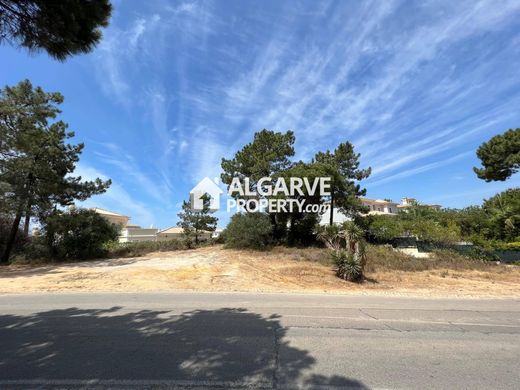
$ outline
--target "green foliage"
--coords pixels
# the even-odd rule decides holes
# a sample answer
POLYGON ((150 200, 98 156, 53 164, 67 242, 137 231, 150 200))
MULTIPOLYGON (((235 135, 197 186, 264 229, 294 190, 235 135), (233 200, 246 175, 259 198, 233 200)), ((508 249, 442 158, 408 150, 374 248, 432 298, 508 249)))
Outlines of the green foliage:
POLYGON ((451 250, 435 250, 430 258, 415 258, 395 250, 390 245, 367 245, 367 260, 365 270, 369 272, 406 271, 413 272, 440 269, 461 270, 486 270, 490 268, 496 267, 495 263, 487 261, 483 258, 472 253, 468 253, 464 254, 455 252, 451 250))
POLYGON ((224 232, 224 238, 226 247, 236 248, 265 249, 272 244, 272 225, 269 216, 263 213, 251 213, 239 214, 237 213, 231 217, 231 219, 227 227, 224 232))
MULTIPOLYGON (((253 141, 245 146, 235 154, 233 158, 229 160, 223 158, 221 163, 222 171, 221 178, 223 183, 229 186, 234 177, 240 178, 243 185, 245 178, 249 178, 250 190, 256 190, 258 180, 265 177, 271 177, 271 186, 279 176, 293 165, 289 159, 295 153, 293 145, 295 141, 294 133, 291 130, 284 133, 263 129, 262 131, 255 133, 253 141)), ((280 241, 286 238, 288 216, 280 214, 272 213, 270 217, 273 237, 280 241)), ((249 199, 250 196, 234 193, 233 198, 249 199)))
POLYGON ((344 245, 344 238, 341 231, 340 225, 336 224, 331 225, 316 225, 315 229, 315 233, 318 240, 324 243, 326 247, 335 251, 341 249, 344 245))
POLYGON ((488 223, 494 228, 487 233, 497 239, 505 241, 511 241, 520 240, 520 188, 514 188, 502 192, 484 201, 484 203, 482 207, 488 219, 488 223))
MULTIPOLYGON (((320 217, 317 213, 302 213, 294 211, 291 213, 276 213, 275 220, 278 230, 282 231, 289 227, 287 231, 287 243, 290 245, 306 245, 315 243, 315 237, 313 234, 313 229, 320 217)), ((296 163, 291 167, 279 174, 289 183, 291 178, 298 178, 302 180, 307 179, 310 183, 321 177, 326 177, 327 173, 321 164, 311 163, 305 163, 301 161, 296 163)), ((322 196, 317 192, 311 195, 306 187, 302 188, 303 196, 297 193, 289 197, 305 203, 303 207, 308 207, 308 205, 317 205, 322 203, 322 196)), ((281 237, 281 233, 274 236, 281 237)))
POLYGON ((105 192, 112 182, 99 180, 82 182, 80 177, 71 176, 84 146, 83 144, 72 145, 65 142, 75 134, 67 130, 68 125, 60 120, 55 120, 60 111, 58 107, 63 101, 63 96, 58 93, 46 93, 39 87, 35 88, 26 80, 13 87, 6 87, 0 91, 0 185, 1 183, 0 204, 13 212, 13 223, 6 247, 2 256, 2 261, 7 261, 22 216, 29 218, 34 215, 41 217, 46 215, 58 205, 70 205, 75 199, 84 200, 95 194, 105 192))
POLYGON ((367 229, 367 237, 372 242, 382 244, 391 242, 395 237, 399 237, 405 233, 405 229, 402 220, 396 216, 370 215, 365 218, 367 229))
POLYGON ((496 242, 492 243, 493 250, 494 249, 501 250, 505 250, 520 251, 520 241, 515 241, 517 242, 496 242))
POLYGON ((145 255, 152 252, 156 252, 171 251, 189 249, 184 240, 180 240, 170 239, 172 240, 156 241, 146 241, 136 242, 120 243, 116 241, 111 241, 104 244, 103 248, 106 252, 108 257, 114 258, 121 257, 137 257, 145 255))
POLYGON ((183 231, 186 238, 186 243, 189 247, 193 238, 196 244, 199 244, 199 238, 203 233, 216 231, 218 219, 210 214, 213 212, 209 209, 209 204, 210 198, 206 195, 203 196, 203 210, 193 210, 191 207, 191 203, 184 201, 182 207, 182 212, 177 215, 181 219, 177 224, 178 226, 183 228, 183 231))
POLYGON ((44 221, 44 225, 42 231, 43 239, 49 251, 51 257, 58 260, 70 260, 87 259, 100 257, 104 257, 106 253, 104 246, 107 242, 115 240, 118 236, 119 228, 94 211, 85 209, 75 209, 68 212, 56 212, 47 217, 44 221))
POLYGON ((419 240, 427 241, 435 243, 453 243, 461 240, 460 230, 454 221, 448 221, 445 223, 437 220, 418 218, 410 220, 405 220, 403 224, 405 231, 417 236, 419 240))
POLYGON ((63 60, 72 55, 91 51, 100 40, 102 35, 99 28, 107 26, 111 14, 112 6, 108 0, 62 0, 58 1, 36 0, 0 0, 0 42, 16 43, 33 51, 43 50, 56 59, 63 60))
POLYGON ((313 231, 314 227, 318 223, 319 217, 317 214, 308 213, 306 214, 300 214, 296 215, 291 218, 290 225, 288 231, 288 237, 287 239, 288 245, 307 246, 316 244, 316 239, 315 235, 313 231))
POLYGON ((452 243, 461 240, 461 229, 457 222, 453 217, 451 211, 438 210, 430 207, 416 205, 408 208, 406 212, 402 212, 397 215, 390 216, 380 215, 372 215, 366 217, 367 235, 371 242, 378 243, 390 243, 393 238, 410 235, 416 236, 421 240, 437 243, 452 243))
POLYGON ((453 210, 451 213, 452 218, 460 227, 462 236, 470 241, 480 244, 493 236, 495 232, 485 210, 479 206, 472 206, 459 210, 453 210))
POLYGON ((336 265, 337 275, 345 280, 354 281, 361 279, 363 276, 363 272, 366 260, 365 252, 364 235, 364 230, 352 221, 347 221, 340 225, 336 225, 316 226, 315 230, 318 239, 323 242, 331 250, 330 253, 331 258, 336 265))
POLYGON ((516 129, 510 129, 503 134, 495 136, 480 146, 477 151, 477 157, 482 161, 483 168, 473 168, 478 177, 488 182, 493 181, 504 181, 520 169, 520 128, 516 129))
POLYGON ((331 258, 336 267, 336 272, 337 276, 345 280, 350 281, 358 281, 362 278, 363 272, 362 266, 358 259, 356 259, 354 255, 345 250, 336 250, 330 252, 331 258))
MULTIPOLYGON (((229 186, 235 177, 241 180, 248 178, 251 191, 256 191, 259 179, 270 177, 272 183, 263 183, 273 185, 277 179, 281 177, 285 179, 294 178, 307 179, 312 182, 315 178, 328 177, 332 179, 332 197, 325 197, 318 193, 311 195, 303 187, 303 194, 295 194, 290 197, 304 202, 304 206, 319 204, 326 200, 346 213, 353 215, 361 211, 366 211, 358 197, 366 192, 357 182, 369 176, 370 169, 359 169, 359 155, 354 152, 353 145, 349 142, 342 143, 332 152, 318 153, 312 161, 308 163, 301 161, 292 163, 289 158, 295 154, 294 147, 295 138, 293 132, 279 133, 265 130, 255 133, 253 141, 236 153, 232 160, 222 159, 221 165, 223 172, 221 176, 223 182, 229 186)), ((294 211, 290 212, 269 213, 273 238, 278 243, 286 242, 293 246, 313 242, 312 230, 313 222, 319 218, 318 214, 310 215, 294 211)), ((235 192, 234 197, 248 199, 250 195, 241 195, 235 192)), ((278 194, 278 199, 287 196, 278 194)))
POLYGON ((327 174, 323 175, 331 178, 331 195, 329 200, 331 209, 330 218, 330 224, 332 224, 333 212, 335 206, 343 213, 352 216, 360 212, 366 212, 367 208, 362 205, 359 197, 366 195, 366 189, 362 189, 358 182, 370 176, 371 168, 365 169, 359 169, 360 163, 360 153, 355 153, 353 145, 350 142, 340 143, 334 151, 318 152, 315 156, 313 163, 320 164, 322 168, 327 174))
POLYGON ((229 185, 234 177, 245 178, 249 178, 252 189, 256 188, 256 182, 263 177, 275 177, 291 166, 289 158, 294 155, 294 150, 293 145, 295 141, 294 133, 291 130, 284 133, 275 132, 265 129, 255 134, 253 141, 246 145, 229 160, 223 158, 221 164, 223 172, 221 178, 223 183, 229 185))

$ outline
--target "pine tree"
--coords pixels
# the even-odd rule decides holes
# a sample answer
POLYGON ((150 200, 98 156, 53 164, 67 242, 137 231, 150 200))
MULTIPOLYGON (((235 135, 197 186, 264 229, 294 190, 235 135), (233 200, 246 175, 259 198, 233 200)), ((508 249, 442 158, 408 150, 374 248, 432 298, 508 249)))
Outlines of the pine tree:
POLYGON ((316 154, 313 162, 321 165, 323 170, 327 172, 327 176, 331 177, 330 216, 329 224, 333 224, 334 207, 336 207, 342 212, 348 215, 352 215, 357 213, 366 211, 366 209, 361 203, 359 197, 366 195, 366 189, 362 189, 357 182, 370 176, 371 168, 363 169, 359 169, 360 163, 359 159, 361 154, 355 154, 353 145, 349 142, 345 142, 340 144, 334 151, 319 152, 316 154))
POLYGON ((13 224, 0 261, 7 262, 23 215, 28 220, 33 216, 42 217, 58 206, 64 206, 72 204, 74 200, 84 200, 95 194, 104 193, 112 182, 98 179, 91 181, 82 181, 80 177, 71 176, 84 146, 83 144, 74 145, 65 142, 74 136, 73 132, 67 131, 68 125, 61 120, 50 122, 61 112, 57 106, 63 102, 63 96, 58 93, 47 93, 38 87, 34 88, 26 79, 14 87, 5 87, 0 93, 0 204, 3 208, 2 213, 13 215, 13 224))
POLYGON ((100 40, 102 35, 99 28, 107 26, 112 10, 112 6, 108 0, 62 0, 58 1, 38 0, 0 0, 0 43, 5 42, 25 47, 32 51, 44 50, 51 56, 59 60, 63 60, 72 55, 91 51, 100 40))
POLYGON ((199 238, 203 233, 215 231, 218 222, 218 218, 211 216, 212 212, 209 207, 210 198, 206 194, 203 198, 203 210, 193 210, 191 206, 191 202, 184 201, 182 205, 182 212, 178 214, 180 221, 176 224, 183 229, 184 234, 188 240, 195 239, 195 244, 199 244, 199 238))
POLYGON ((520 128, 514 129, 510 129, 503 134, 492 137, 489 141, 482 144, 477 151, 477 157, 482 161, 483 168, 473 168, 478 177, 488 182, 493 181, 504 181, 520 169, 520 128))

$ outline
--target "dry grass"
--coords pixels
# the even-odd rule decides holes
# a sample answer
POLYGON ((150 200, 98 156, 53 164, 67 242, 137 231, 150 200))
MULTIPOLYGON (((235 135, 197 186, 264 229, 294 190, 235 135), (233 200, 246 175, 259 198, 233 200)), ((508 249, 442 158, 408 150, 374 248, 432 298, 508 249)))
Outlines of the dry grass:
POLYGON ((244 250, 225 249, 221 246, 211 246, 198 249, 151 253, 142 257, 39 266, 12 266, 0 268, 0 293, 13 293, 43 291, 163 291, 186 290, 209 291, 296 292, 329 292, 347 294, 371 294, 427 296, 520 297, 520 267, 488 264, 442 253, 433 259, 414 259, 389 248, 368 247, 367 280, 363 283, 346 282, 336 277, 327 250, 320 248, 293 248, 279 247, 263 252, 244 250))
POLYGON ((369 245, 367 248, 367 261, 366 272, 395 271, 404 271, 415 272, 439 269, 460 270, 479 270, 483 271, 505 269, 492 262, 479 260, 464 256, 451 251, 441 250, 434 252, 430 258, 415 258, 394 250, 389 246, 377 246, 369 245))

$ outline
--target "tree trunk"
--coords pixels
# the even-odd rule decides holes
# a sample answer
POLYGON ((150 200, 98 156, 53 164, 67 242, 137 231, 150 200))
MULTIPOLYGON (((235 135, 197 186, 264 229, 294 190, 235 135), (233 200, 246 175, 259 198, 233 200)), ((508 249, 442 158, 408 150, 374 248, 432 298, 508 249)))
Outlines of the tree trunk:
POLYGON ((6 246, 0 260, 0 263, 7 263, 15 241, 22 215, 22 211, 19 211, 16 215, 11 228, 6 246))
POLYGON ((331 190, 330 208, 330 217, 329 222, 330 226, 332 226, 334 222, 333 223, 334 205, 334 189, 331 190))
POLYGON ((24 228, 24 232, 25 236, 28 236, 29 234, 30 219, 31 217, 30 212, 30 208, 29 211, 27 211, 25 215, 24 228))

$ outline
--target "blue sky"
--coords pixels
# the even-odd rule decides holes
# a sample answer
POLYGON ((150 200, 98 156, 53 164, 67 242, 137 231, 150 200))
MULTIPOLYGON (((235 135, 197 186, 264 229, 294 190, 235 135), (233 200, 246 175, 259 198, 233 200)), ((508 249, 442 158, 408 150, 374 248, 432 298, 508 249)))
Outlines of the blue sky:
MULTIPOLYGON (((76 173, 86 178, 110 177, 114 184, 106 194, 91 198, 85 205, 102 207, 127 214, 137 224, 167 227, 175 224, 181 201, 201 178, 219 176, 221 157, 231 157, 233 153, 251 140, 254 132, 266 128, 279 131, 293 130, 296 135, 296 159, 309 159, 316 153, 350 139, 361 154, 362 165, 372 167, 373 174, 365 183, 368 197, 399 199, 405 195, 455 208, 475 204, 501 190, 520 185, 520 174, 503 183, 486 183, 476 178, 471 168, 479 163, 474 152, 481 142, 510 128, 520 127, 520 1, 466 1, 228 1, 211 2, 116 1, 110 26, 104 31, 103 41, 93 52, 59 63, 42 53, 34 54, 4 45, 0 47, 0 84, 9 86, 25 78, 49 91, 61 91, 65 97, 62 117, 76 133, 75 141, 87 144, 76 173)), ((219 211, 222 227, 229 217, 219 211)))

